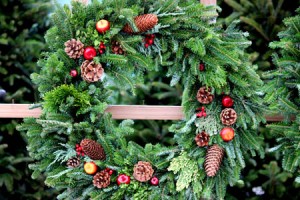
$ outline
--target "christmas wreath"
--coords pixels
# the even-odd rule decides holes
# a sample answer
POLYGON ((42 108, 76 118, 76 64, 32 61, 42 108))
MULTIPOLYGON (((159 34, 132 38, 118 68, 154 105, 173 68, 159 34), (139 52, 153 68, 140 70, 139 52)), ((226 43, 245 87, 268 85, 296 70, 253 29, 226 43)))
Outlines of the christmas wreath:
POLYGON ((246 38, 247 34, 236 29, 236 22, 224 29, 219 25, 210 23, 210 19, 216 15, 216 7, 205 7, 194 0, 149 0, 145 1, 117 0, 104 0, 99 2, 95 1, 87 5, 74 1, 71 6, 58 6, 52 16, 53 26, 45 36, 50 51, 43 53, 38 63, 41 68, 40 72, 32 74, 32 79, 38 87, 42 102, 33 106, 42 106, 43 114, 39 119, 27 118, 18 130, 27 131, 28 150, 36 162, 29 167, 33 170, 32 178, 38 178, 43 172, 46 176, 46 184, 61 191, 57 199, 175 199, 224 198, 228 184, 233 185, 240 181, 240 174, 245 165, 244 156, 259 154, 263 156, 263 150, 260 144, 261 139, 255 130, 260 122, 264 121, 259 90, 262 82, 243 50, 251 44, 246 38), (112 119, 110 114, 105 112, 113 97, 112 86, 126 87, 134 92, 135 84, 142 81, 144 73, 150 70, 159 71, 163 66, 168 68, 167 76, 172 77, 171 85, 182 84, 184 88, 182 105, 186 119, 174 124, 170 127, 177 145, 167 146, 147 144, 143 147, 125 138, 135 131, 131 128, 133 120, 125 120, 119 123, 112 119))

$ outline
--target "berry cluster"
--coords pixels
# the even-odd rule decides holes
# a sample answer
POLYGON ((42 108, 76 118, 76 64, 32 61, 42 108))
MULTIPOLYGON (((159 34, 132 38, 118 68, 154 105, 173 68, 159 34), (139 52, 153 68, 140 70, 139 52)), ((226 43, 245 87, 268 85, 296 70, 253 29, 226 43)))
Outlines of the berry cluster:
POLYGON ((207 115, 206 110, 205 112, 205 108, 204 105, 201 109, 199 108, 198 107, 197 111, 201 111, 196 113, 197 118, 206 117, 207 115))
POLYGON ((85 155, 83 150, 81 146, 78 144, 76 144, 76 152, 79 157, 80 155, 83 156, 85 155))
POLYGON ((145 48, 147 48, 152 45, 154 44, 155 34, 148 34, 146 35, 144 40, 145 44, 144 43, 145 48))
POLYGON ((99 53, 102 54, 105 52, 106 47, 104 43, 102 42, 101 41, 99 48, 99 53))
POLYGON ((115 171, 109 168, 107 168, 104 170, 110 174, 108 175, 112 175, 114 172, 115 171))

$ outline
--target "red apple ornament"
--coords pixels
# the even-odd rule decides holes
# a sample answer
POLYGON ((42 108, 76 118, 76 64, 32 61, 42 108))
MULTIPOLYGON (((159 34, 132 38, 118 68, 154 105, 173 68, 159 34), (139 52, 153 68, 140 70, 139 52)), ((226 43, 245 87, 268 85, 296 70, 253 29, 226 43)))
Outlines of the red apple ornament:
POLYGON ((154 186, 158 186, 159 184, 159 179, 158 178, 154 176, 154 177, 151 178, 150 183, 150 184, 154 186))
POLYGON ((228 142, 232 140, 234 137, 234 129, 230 127, 226 127, 222 129, 220 133, 220 135, 224 142, 228 142))
POLYGON ((109 21, 108 21, 104 19, 101 20, 96 23, 96 29, 98 32, 103 34, 104 33, 110 29, 110 25, 109 21))
POLYGON ((130 184, 130 176, 124 175, 126 174, 122 174, 118 176, 117 179, 117 183, 118 185, 123 184, 130 184))
POLYGON ((78 74, 76 70, 77 69, 72 69, 70 72, 70 74, 73 78, 77 76, 78 74))
POLYGON ((227 95, 223 97, 222 100, 222 105, 227 108, 232 107, 234 103, 233 99, 229 96, 227 95))
POLYGON ((96 49, 94 47, 90 46, 88 48, 87 46, 84 50, 84 58, 87 60, 93 60, 93 59, 97 54, 96 49))

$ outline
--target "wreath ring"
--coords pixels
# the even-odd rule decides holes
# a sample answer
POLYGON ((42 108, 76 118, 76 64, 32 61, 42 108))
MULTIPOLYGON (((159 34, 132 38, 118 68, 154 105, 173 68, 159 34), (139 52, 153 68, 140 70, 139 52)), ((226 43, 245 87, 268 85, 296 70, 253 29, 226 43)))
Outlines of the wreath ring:
POLYGON ((250 152, 253 156, 257 150, 263 157, 263 150, 259 144, 260 138, 255 131, 259 123, 264 120, 261 110, 262 101, 257 92, 262 83, 243 50, 251 43, 246 39, 247 35, 236 28, 236 22, 224 29, 217 24, 207 23, 215 14, 215 7, 206 7, 193 0, 153 0, 145 1, 115 0, 105 0, 100 2, 94 1, 87 5, 77 2, 72 2, 72 8, 59 6, 52 16, 53 26, 45 36, 50 51, 44 52, 38 63, 42 71, 31 76, 41 95, 43 112, 39 119, 27 118, 18 129, 27 132, 29 154, 37 161, 29 166, 34 171, 32 177, 37 179, 42 173, 46 174, 46 184, 62 191, 57 199, 175 199, 224 198, 227 184, 233 185, 240 180, 240 171, 245 167, 244 156, 250 152), (133 120, 125 120, 117 125, 109 113, 104 112, 110 102, 112 91, 110 86, 115 85, 131 89, 134 95, 134 85, 142 80, 144 73, 150 70, 158 70, 164 67, 169 67, 167 76, 172 77, 171 85, 183 84, 184 88, 182 103, 186 119, 172 125, 170 131, 174 132, 175 146, 167 146, 147 144, 144 148, 133 142, 127 141, 125 137, 135 132, 131 127, 133 120))

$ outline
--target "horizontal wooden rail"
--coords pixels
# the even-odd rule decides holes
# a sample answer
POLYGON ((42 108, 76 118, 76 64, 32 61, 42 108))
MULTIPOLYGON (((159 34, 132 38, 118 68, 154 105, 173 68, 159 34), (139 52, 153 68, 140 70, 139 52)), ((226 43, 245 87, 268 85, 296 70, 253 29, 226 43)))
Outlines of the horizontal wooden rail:
MULTIPOLYGON (((123 119, 146 120, 181 120, 184 118, 182 108, 181 106, 160 106, 138 105, 110 105, 106 111, 111 113, 114 119, 123 119)), ((0 104, 0 118, 18 118, 33 117, 38 118, 41 114, 41 108, 33 109, 29 109, 30 104, 0 104)), ((267 116, 267 121, 271 122, 280 121, 284 120, 282 116, 267 116)))

